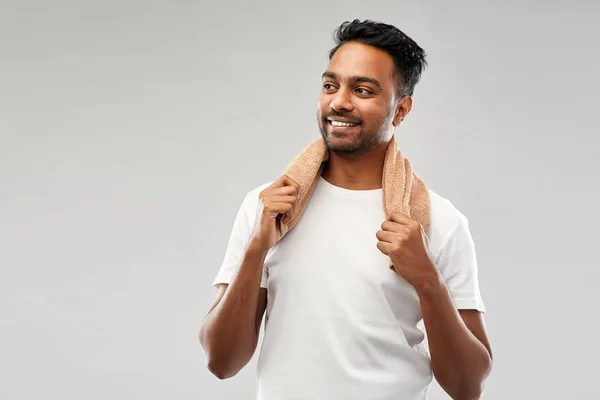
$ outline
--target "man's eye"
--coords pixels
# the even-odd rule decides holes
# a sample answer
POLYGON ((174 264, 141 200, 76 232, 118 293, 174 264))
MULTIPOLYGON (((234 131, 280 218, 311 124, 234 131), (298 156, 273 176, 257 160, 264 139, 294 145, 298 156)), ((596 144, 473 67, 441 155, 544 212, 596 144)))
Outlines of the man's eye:
POLYGON ((327 83, 323 85, 323 87, 325 90, 329 90, 333 88, 333 85, 327 83))
POLYGON ((356 89, 359 93, 360 94, 369 94, 372 93, 368 90, 363 88, 358 88, 356 89))

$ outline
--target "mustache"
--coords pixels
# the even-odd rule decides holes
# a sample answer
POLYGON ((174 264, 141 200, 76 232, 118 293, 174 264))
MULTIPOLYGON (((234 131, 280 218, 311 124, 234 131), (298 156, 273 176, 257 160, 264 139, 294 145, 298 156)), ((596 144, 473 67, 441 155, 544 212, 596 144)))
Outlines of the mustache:
POLYGON ((359 120, 355 119, 352 115, 345 113, 341 113, 333 111, 329 111, 323 118, 324 123, 327 119, 331 117, 336 117, 346 119, 350 121, 352 123, 359 124, 362 122, 359 120))

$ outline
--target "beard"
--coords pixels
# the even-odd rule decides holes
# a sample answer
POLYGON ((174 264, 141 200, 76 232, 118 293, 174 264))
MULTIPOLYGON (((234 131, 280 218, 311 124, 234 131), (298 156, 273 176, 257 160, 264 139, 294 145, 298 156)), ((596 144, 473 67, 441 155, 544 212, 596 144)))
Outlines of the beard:
POLYGON ((385 134, 383 130, 383 122, 374 125, 378 130, 367 129, 362 121, 355 121, 361 124, 357 126, 359 131, 345 134, 339 134, 333 133, 327 118, 336 116, 341 117, 348 117, 344 115, 334 112, 330 112, 322 117, 317 117, 320 133, 324 140, 327 149, 336 154, 353 158, 358 158, 370 151, 376 148, 385 142, 385 134))

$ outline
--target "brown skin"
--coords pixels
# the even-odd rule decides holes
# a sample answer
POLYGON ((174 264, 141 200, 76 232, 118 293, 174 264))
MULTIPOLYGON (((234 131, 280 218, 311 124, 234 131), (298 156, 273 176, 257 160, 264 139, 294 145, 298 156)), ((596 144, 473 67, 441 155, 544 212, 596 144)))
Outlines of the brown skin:
POLYGON ((393 75, 394 65, 392 57, 384 51, 364 44, 351 42, 340 47, 330 61, 328 68, 323 75, 322 90, 318 106, 317 119, 321 133, 330 152, 330 158, 323 173, 323 178, 339 187, 358 190, 381 188, 384 157, 395 128, 399 125, 412 108, 412 97, 398 95, 397 82, 393 75), (346 130, 333 127, 327 122, 327 118, 344 119, 361 123, 358 127, 346 130))
POLYGON ((264 261, 268 251, 276 242, 281 234, 278 230, 277 218, 283 215, 283 222, 287 223, 292 218, 298 191, 298 183, 284 176, 275 181, 259 195, 261 208, 250 241, 238 272, 229 285, 221 285, 215 301, 203 322, 200 334, 200 342, 205 351, 209 370, 220 379, 225 379, 236 375, 251 359, 257 346, 260 327, 267 302, 267 290, 260 287, 264 261))
POLYGON ((476 310, 457 310, 446 285, 434 263, 428 256, 424 241, 425 232, 419 223, 404 215, 396 213, 382 223, 381 228, 376 234, 378 240, 377 247, 384 254, 390 257, 396 272, 407 282, 414 286, 419 297, 431 355, 433 373, 442 388, 454 399, 478 399, 482 394, 484 383, 492 368, 492 354, 482 314, 476 310))
MULTIPOLYGON (((399 96, 395 77, 393 60, 389 54, 372 46, 352 42, 341 46, 331 60, 323 78, 323 88, 319 102, 317 116, 321 133, 330 152, 330 158, 323 172, 323 178, 335 185, 346 189, 363 190, 381 188, 384 158, 394 130, 408 114, 413 106, 411 96, 399 96), (335 128, 328 122, 328 118, 360 123, 356 128, 335 128)), ((477 399, 481 394, 485 379, 491 371, 492 354, 482 314, 476 310, 457 310, 438 270, 428 256, 424 246, 422 226, 406 216, 395 214, 382 223, 382 229, 377 232, 377 248, 392 259, 396 272, 416 288, 419 297, 431 355, 433 373, 442 388, 454 399, 477 399)), ((291 198, 281 199, 281 195, 292 195, 290 187, 297 187, 295 182, 283 177, 261 194, 265 205, 261 220, 238 273, 229 286, 221 286, 217 298, 202 327, 201 342, 207 352, 211 371, 220 378, 232 377, 250 360, 256 348, 258 332, 266 306, 266 290, 259 288, 264 257, 277 236, 275 220, 279 213, 286 213, 284 223, 294 215, 291 198), (290 193, 276 193, 274 186, 289 188, 290 193)))

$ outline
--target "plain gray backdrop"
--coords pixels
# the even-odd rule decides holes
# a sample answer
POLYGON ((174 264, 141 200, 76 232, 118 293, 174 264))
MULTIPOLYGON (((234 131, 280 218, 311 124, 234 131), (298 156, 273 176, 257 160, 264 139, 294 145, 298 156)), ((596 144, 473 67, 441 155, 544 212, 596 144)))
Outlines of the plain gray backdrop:
MULTIPOLYGON (((598 6, 541 2, 443 1, 216 2, 172 1, 58 1, 49 2, 1 1, 0 20, 0 395, 1 399, 253 399, 255 358, 239 375, 221 382, 208 372, 198 338, 200 324, 217 291, 210 285, 221 263, 237 208, 248 191, 279 176, 291 159, 319 134, 315 118, 321 74, 326 67, 334 29, 345 20, 369 18, 397 25, 428 52, 429 65, 415 91, 413 111, 395 133, 402 150, 432 190, 451 200, 469 219, 478 255, 481 288, 487 309, 485 316, 496 360, 483 397, 490 400, 600 398, 597 379, 600 329, 598 306, 599 147, 598 6)), ((448 398, 434 383, 430 399, 448 398)))

